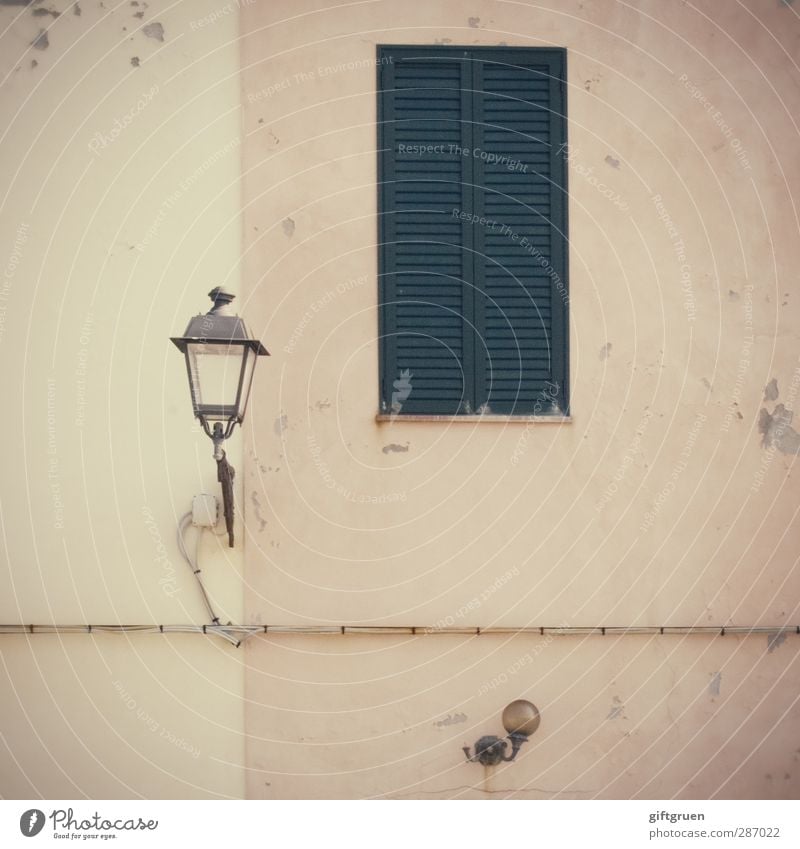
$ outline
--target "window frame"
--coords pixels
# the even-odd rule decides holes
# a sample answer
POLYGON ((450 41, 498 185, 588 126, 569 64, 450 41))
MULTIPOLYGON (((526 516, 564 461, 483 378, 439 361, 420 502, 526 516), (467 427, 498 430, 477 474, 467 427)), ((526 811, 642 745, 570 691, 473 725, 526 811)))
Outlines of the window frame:
MULTIPOLYGON (((558 47, 379 44, 376 49, 377 149, 378 287, 379 376, 377 421, 524 421, 561 422, 570 421, 569 250, 568 170, 565 152, 568 148, 567 49, 558 47), (558 204, 558 218, 564 226, 551 248, 551 260, 557 250, 561 272, 561 292, 552 276, 550 277, 552 317, 550 327, 550 343, 553 378, 559 385, 558 404, 546 409, 511 413, 394 413, 387 406, 391 393, 392 377, 387 374, 389 336, 386 327, 387 300, 386 296, 388 244, 386 230, 387 220, 384 193, 386 167, 384 137, 387 119, 384 113, 384 72, 387 64, 392 64, 405 53, 422 61, 434 57, 496 59, 524 65, 534 56, 559 66, 560 74, 550 77, 558 92, 561 110, 550 109, 551 122, 560 128, 550 154, 551 176, 551 203, 558 204)), ((472 89, 471 110, 475 108, 482 89, 472 89)), ((470 366, 474 373, 481 367, 473 350, 470 366)))

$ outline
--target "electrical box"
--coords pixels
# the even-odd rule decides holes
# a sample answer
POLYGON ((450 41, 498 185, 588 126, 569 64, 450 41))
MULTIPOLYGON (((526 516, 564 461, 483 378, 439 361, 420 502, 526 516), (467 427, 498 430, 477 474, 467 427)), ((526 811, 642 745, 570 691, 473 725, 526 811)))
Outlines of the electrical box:
POLYGON ((212 528, 216 526, 218 519, 218 502, 216 496, 209 494, 200 494, 193 497, 192 506, 192 524, 196 527, 201 527, 212 528))

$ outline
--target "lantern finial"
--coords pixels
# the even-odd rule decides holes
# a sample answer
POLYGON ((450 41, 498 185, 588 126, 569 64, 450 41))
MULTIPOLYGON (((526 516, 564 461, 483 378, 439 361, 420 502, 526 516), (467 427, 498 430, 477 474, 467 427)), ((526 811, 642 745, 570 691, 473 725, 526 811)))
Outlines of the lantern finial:
POLYGON ((221 315, 226 315, 230 314, 228 307, 235 298, 235 295, 223 287, 219 286, 212 289, 208 294, 213 303, 213 307, 208 314, 221 315))

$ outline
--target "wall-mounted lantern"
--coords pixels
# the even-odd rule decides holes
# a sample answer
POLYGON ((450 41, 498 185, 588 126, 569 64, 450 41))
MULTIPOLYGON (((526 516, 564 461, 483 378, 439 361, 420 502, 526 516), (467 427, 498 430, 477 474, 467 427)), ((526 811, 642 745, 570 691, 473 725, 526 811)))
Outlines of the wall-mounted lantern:
POLYGON ((512 746, 511 756, 506 756, 507 742, 501 738, 491 735, 481 737, 474 745, 474 753, 471 757, 469 748, 465 746, 463 750, 468 762, 479 762, 485 766, 495 765, 502 762, 509 762, 514 761, 521 747, 537 729, 540 723, 540 715, 536 706, 527 700, 520 699, 512 702, 504 709, 502 716, 502 722, 512 746))
POLYGON ((217 286, 208 294, 214 304, 207 314, 199 314, 191 319, 182 337, 174 337, 170 339, 185 356, 193 410, 214 445, 214 456, 218 466, 218 480, 222 484, 224 512, 230 547, 234 546, 233 525, 233 486, 234 468, 228 464, 222 444, 231 434, 236 424, 243 422, 250 392, 257 357, 269 354, 257 339, 251 337, 243 320, 229 310, 229 306, 236 296, 217 286))

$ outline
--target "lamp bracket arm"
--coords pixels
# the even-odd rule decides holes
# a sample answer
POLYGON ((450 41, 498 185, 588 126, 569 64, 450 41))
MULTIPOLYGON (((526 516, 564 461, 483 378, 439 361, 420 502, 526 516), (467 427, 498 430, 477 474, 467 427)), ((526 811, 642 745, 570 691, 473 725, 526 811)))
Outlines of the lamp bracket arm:
POLYGON ((224 450, 219 449, 222 456, 217 458, 218 474, 218 480, 222 485, 223 510, 229 541, 229 547, 234 548, 234 504, 233 481, 235 474, 235 470, 227 461, 224 450))

